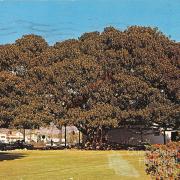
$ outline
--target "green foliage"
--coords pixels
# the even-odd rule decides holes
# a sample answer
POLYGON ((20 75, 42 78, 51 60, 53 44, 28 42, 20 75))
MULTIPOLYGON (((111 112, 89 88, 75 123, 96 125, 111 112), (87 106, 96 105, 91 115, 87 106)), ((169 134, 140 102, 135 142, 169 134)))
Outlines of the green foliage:
POLYGON ((18 40, 13 44, 0 46, 0 126, 8 126, 12 125, 18 127, 34 128, 48 124, 52 121, 59 126, 67 124, 73 124, 85 134, 89 133, 93 134, 95 130, 99 132, 98 139, 106 133, 107 129, 124 124, 139 125, 137 124, 149 126, 156 123, 163 128, 165 123, 168 126, 179 128, 180 113, 179 109, 180 95, 180 65, 180 44, 170 40, 155 28, 146 27, 132 26, 124 31, 120 31, 112 27, 106 27, 102 33, 97 32, 85 33, 77 40, 74 39, 56 43, 54 46, 49 46, 42 37, 34 35, 27 35, 18 40))
POLYGON ((166 145, 154 145, 150 147, 149 151, 147 151, 146 156, 146 172, 151 175, 152 178, 160 180, 161 179, 171 179, 169 180, 179 179, 180 173, 179 168, 180 166, 179 161, 180 155, 179 142, 175 143, 170 143, 166 145))

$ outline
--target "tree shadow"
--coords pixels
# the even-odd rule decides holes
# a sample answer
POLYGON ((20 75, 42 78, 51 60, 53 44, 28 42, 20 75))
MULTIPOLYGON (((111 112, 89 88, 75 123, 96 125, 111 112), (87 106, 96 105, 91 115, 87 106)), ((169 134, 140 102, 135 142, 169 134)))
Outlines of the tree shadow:
POLYGON ((27 155, 20 153, 14 153, 0 152, 0 161, 8 160, 12 160, 19 159, 26 157, 27 155))

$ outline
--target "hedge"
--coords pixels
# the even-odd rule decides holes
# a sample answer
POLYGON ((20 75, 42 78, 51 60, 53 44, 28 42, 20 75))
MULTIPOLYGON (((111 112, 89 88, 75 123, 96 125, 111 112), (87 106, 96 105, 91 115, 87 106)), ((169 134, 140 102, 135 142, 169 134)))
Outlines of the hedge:
POLYGON ((146 172, 153 178, 151 179, 162 180, 176 180, 180 179, 180 142, 172 142, 165 145, 160 145, 158 144, 150 146, 148 150, 147 149, 145 159, 146 167, 146 172))

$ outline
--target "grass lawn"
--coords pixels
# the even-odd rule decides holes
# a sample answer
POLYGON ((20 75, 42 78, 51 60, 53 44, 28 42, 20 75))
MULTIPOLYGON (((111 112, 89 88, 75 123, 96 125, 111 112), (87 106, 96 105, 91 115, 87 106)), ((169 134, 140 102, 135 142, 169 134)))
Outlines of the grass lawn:
POLYGON ((89 151, 67 150, 61 151, 20 151, 4 152, 0 152, 0 180, 60 180, 137 180, 147 180, 151 178, 145 174, 144 167, 144 152, 124 151, 89 151))

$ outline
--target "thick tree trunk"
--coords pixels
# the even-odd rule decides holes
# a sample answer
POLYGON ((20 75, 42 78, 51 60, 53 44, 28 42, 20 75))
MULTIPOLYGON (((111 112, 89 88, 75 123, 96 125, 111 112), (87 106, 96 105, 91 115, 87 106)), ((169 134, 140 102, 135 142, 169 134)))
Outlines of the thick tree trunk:
POLYGON ((81 132, 79 130, 79 135, 78 140, 79 142, 78 143, 80 147, 81 141, 81 132))
POLYGON ((100 145, 102 145, 103 141, 103 128, 101 127, 100 142, 100 145))
POLYGON ((23 140, 25 143, 25 136, 26 136, 25 132, 25 128, 23 128, 23 140))
POLYGON ((143 131, 144 130, 140 129, 140 133, 141 143, 143 142, 143 131))
POLYGON ((67 145, 67 134, 66 129, 66 125, 64 126, 65 128, 65 148, 67 145))
POLYGON ((59 129, 59 142, 61 145, 62 141, 62 127, 57 128, 59 129))
POLYGON ((108 131, 106 131, 108 130, 102 127, 103 126, 91 127, 87 127, 86 125, 84 126, 75 126, 79 129, 78 130, 83 134, 81 135, 86 137, 82 139, 85 141, 83 142, 85 146, 86 145, 89 146, 94 149, 96 149, 98 145, 99 147, 103 144, 108 131))
POLYGON ((163 129, 163 133, 164 141, 164 146, 166 143, 166 136, 165 131, 167 130, 163 129))

